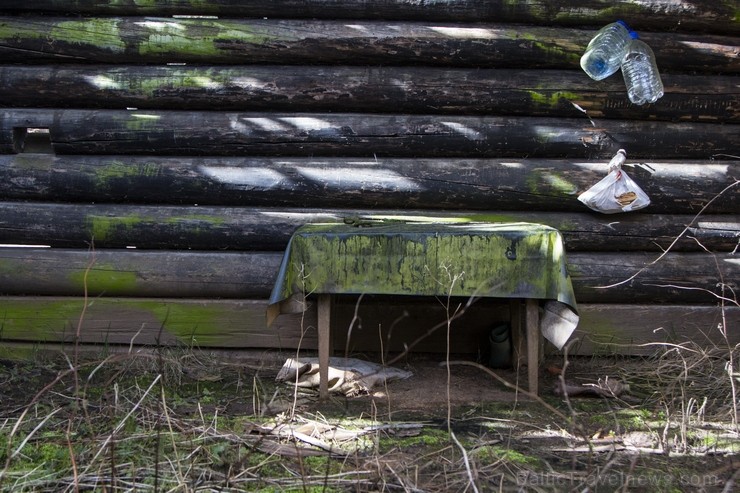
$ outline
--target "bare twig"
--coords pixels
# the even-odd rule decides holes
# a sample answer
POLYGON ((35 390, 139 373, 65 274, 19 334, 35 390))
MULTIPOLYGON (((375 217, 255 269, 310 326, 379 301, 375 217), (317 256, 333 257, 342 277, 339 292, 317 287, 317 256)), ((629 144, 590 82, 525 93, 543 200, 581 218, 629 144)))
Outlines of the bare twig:
POLYGON ((477 487, 470 467, 470 463, 467 452, 460 442, 458 440, 453 431, 450 430, 450 436, 452 440, 460 450, 462 454, 464 463, 468 477, 470 485, 474 492, 477 493, 479 491, 477 487))
MULTIPOLYGON (((356 302, 352 320, 350 322, 348 328, 344 354, 347 359, 349 356, 349 348, 351 340, 353 329, 356 323, 361 323, 361 319, 358 314, 360 305, 364 295, 362 292, 359 296, 356 302)), ((361 324, 360 326, 361 330, 361 324)))
POLYGON ((74 451, 71 438, 72 434, 72 419, 70 418, 67 423, 66 438, 67 442, 67 446, 71 461, 72 470, 73 478, 73 484, 75 492, 79 492, 79 480, 77 462, 75 458, 74 451))

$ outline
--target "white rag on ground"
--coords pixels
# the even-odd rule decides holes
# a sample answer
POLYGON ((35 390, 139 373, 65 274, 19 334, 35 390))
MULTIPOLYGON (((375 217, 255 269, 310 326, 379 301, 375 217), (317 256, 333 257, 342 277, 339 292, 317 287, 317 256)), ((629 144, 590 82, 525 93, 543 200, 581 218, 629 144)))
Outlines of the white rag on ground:
MULTIPOLYGON (((391 367, 386 367, 366 361, 353 358, 332 357, 329 362, 328 375, 328 385, 329 391, 342 393, 349 396, 368 393, 375 387, 381 387, 386 383, 394 380, 410 378, 411 372, 391 367)), ((276 377, 276 381, 293 383, 300 387, 318 388, 320 380, 318 358, 288 358, 276 377)))

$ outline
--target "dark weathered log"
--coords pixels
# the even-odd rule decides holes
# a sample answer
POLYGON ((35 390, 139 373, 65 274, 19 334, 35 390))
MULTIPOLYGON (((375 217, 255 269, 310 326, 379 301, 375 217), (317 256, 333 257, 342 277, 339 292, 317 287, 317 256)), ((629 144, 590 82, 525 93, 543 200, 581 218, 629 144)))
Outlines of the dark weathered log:
MULTIPOLYGON (((0 155, 0 199, 75 202, 124 202, 214 205, 313 207, 507 210, 512 211, 589 211, 576 197, 605 176, 607 160, 597 161, 529 159, 408 159, 214 158, 103 156, 55 156, 51 154, 0 155)), ((740 161, 650 162, 624 168, 652 199, 646 213, 694 214, 740 177, 740 161)), ((740 208, 740 196, 737 187, 716 198, 705 212, 711 214, 736 213, 740 208)), ((617 215, 612 221, 620 221, 626 215, 617 215)), ((628 149, 628 163, 633 162, 628 149)))
POLYGON ((86 284, 90 296, 176 297, 189 298, 234 298, 267 297, 272 289, 282 254, 253 252, 248 254, 206 252, 120 250, 103 250, 93 251, 56 249, 0 248, 0 295, 22 295, 29 294, 82 296, 86 284))
POLYGON ((713 0, 693 0, 690 5, 662 0, 636 3, 626 0, 603 1, 595 0, 559 0, 555 6, 551 0, 508 1, 504 0, 447 0, 442 3, 405 0, 375 0, 371 2, 352 0, 238 0, 157 0, 150 2, 123 2, 116 0, 5 0, 0 7, 0 11, 19 12, 48 12, 96 15, 207 15, 281 18, 377 19, 394 20, 522 22, 551 25, 606 24, 619 18, 625 19, 633 28, 671 31, 686 30, 738 33, 736 14, 730 3, 713 0))
POLYGON ((670 303, 719 302, 723 297, 737 302, 736 294, 740 286, 740 261, 732 254, 722 254, 715 256, 711 254, 681 253, 667 254, 661 258, 659 254, 637 253, 574 253, 568 255, 568 268, 572 278, 576 299, 588 303, 670 303))
MULTIPOLYGON (((96 18, 0 17, 0 59, 15 63, 61 62, 136 63, 315 63, 329 63, 401 65, 409 64, 533 68, 577 68, 579 59, 595 30, 506 25, 434 24, 369 21, 342 21, 254 19, 246 20, 160 17, 96 18)), ((652 47, 662 71, 703 71, 737 73, 740 69, 735 38, 714 35, 670 33, 643 33, 642 38, 652 47)))
POLYGON ((585 251, 664 251, 684 232, 685 226, 692 225, 672 247, 672 251, 701 251, 730 252, 736 249, 740 240, 740 215, 712 215, 696 218, 690 215, 626 214, 615 216, 584 213, 477 211, 434 212, 426 210, 290 209, 260 209, 240 207, 180 206, 88 205, 0 202, 0 244, 48 245, 52 247, 85 247, 93 243, 96 248, 122 248, 134 246, 140 249, 251 250, 284 250, 293 232, 305 223, 357 221, 369 224, 382 218, 389 220, 434 220, 454 217, 456 221, 529 222, 550 225, 562 233, 568 252, 585 251))
MULTIPOLYGON (((89 296, 184 297, 242 298, 270 296, 283 253, 230 253, 124 250, 98 250, 94 252, 61 249, 3 248, 0 252, 0 295, 41 295, 82 296, 86 284, 89 296)), ((588 303, 716 303, 719 295, 729 297, 740 289, 740 262, 731 254, 687 253, 670 253, 651 266, 659 254, 637 253, 576 253, 568 254, 567 261, 577 301, 588 303), (644 267, 643 272, 633 280, 608 288, 603 287, 627 280, 644 267), (726 284, 726 292, 717 284, 722 281, 726 284)))
POLYGON ((592 118, 652 119, 715 122, 737 122, 740 118, 740 77, 662 74, 666 94, 656 104, 639 106, 629 103, 621 76, 598 82, 592 80, 581 71, 482 69, 438 69, 422 67, 380 67, 250 66, 246 67, 136 66, 0 66, 0 105, 20 107, 93 108, 135 107, 141 109, 299 111, 319 111, 470 114, 583 117, 581 108, 592 118))
MULTIPOLYGON (((265 321, 266 300, 161 299, 99 298, 88 304, 81 319, 84 302, 83 298, 47 297, 0 297, 0 311, 3 315, 3 328, 0 339, 5 345, 12 341, 73 343, 80 326, 80 343, 136 345, 166 345, 202 348, 258 348, 315 350, 317 345, 315 308, 310 308, 306 315, 282 315, 267 329, 265 321)), ((740 308, 736 306, 722 308, 705 305, 632 305, 580 304, 579 309, 581 319, 569 349, 570 355, 649 355, 659 351, 661 343, 675 344, 692 342, 704 348, 731 347, 740 343, 739 331, 727 330, 726 340, 717 325, 723 322, 729 327, 737 327, 740 322, 740 308)), ((402 341, 429 329, 428 318, 412 318, 407 315, 394 328, 393 339, 402 341)), ((354 314, 354 303, 341 303, 336 306, 332 326, 336 337, 346 331, 354 314)), ((376 328, 396 312, 376 310, 368 313, 363 322, 364 332, 376 328)), ((430 352, 445 352, 446 344, 431 336, 420 348, 430 352)), ((477 355, 485 350, 477 340, 466 340, 460 351, 477 355)), ((377 329, 371 336, 354 327, 353 341, 364 342, 377 341, 377 329)), ((490 317, 497 312, 493 308, 473 306, 476 314, 490 317)), ((469 331, 467 326, 453 324, 454 332, 469 331)), ((435 301, 426 305, 426 309, 432 310, 440 305, 435 301)), ((482 321, 471 318, 479 327, 482 321)), ((370 305, 364 299, 360 306, 370 305)))
POLYGON ((0 112, 1 142, 11 142, 21 126, 48 126, 52 147, 58 154, 115 154, 292 156, 431 157, 567 157, 579 159, 594 157, 609 158, 621 147, 634 159, 708 158, 717 153, 733 154, 740 145, 740 133, 737 126, 694 122, 679 123, 615 120, 600 120, 597 127, 585 118, 506 117, 332 113, 264 113, 98 110, 55 110, 5 109, 0 112))

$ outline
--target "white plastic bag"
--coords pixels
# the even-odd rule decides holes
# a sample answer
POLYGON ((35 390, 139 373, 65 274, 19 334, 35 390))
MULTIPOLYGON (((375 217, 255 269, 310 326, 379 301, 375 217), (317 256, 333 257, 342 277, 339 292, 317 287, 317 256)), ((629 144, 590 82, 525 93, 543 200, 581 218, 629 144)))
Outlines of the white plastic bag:
POLYGON ((579 200, 593 210, 607 214, 634 211, 650 205, 650 200, 646 193, 620 168, 625 159, 625 153, 621 148, 609 164, 609 174, 586 191, 579 195, 579 200))

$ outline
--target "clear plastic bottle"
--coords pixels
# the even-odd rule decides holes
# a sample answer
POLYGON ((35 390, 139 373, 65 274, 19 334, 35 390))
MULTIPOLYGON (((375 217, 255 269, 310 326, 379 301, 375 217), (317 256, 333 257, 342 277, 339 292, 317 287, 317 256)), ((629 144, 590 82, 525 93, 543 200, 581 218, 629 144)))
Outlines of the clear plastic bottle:
POLYGON ((601 80, 615 73, 620 67, 625 51, 626 46, 630 43, 631 39, 630 35, 631 31, 625 22, 619 20, 604 27, 592 38, 580 60, 580 64, 583 70, 594 80, 601 80))
POLYGON ((638 106, 647 103, 653 103, 664 95, 664 87, 657 66, 654 54, 651 48, 637 37, 637 33, 631 32, 632 39, 628 45, 622 61, 621 67, 630 101, 638 106))

